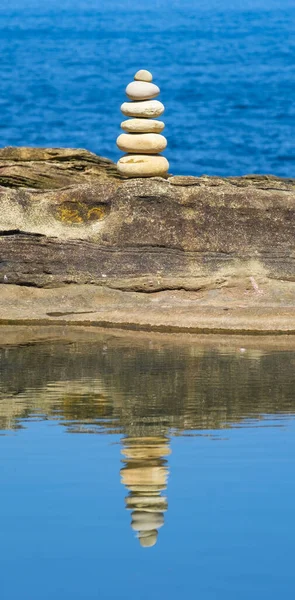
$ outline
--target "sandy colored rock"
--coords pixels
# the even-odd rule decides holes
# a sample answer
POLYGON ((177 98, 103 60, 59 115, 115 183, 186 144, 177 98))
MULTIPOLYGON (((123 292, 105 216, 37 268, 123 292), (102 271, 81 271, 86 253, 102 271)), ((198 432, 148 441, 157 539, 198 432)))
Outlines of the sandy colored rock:
MULTIPOLYGON (((218 177, 173 176, 168 178, 124 179, 112 162, 82 150, 27 148, 5 148, 0 151, 0 319, 5 322, 65 324, 74 323, 165 332, 238 332, 242 333, 273 332, 295 333, 295 181, 272 176, 218 177)), ((141 164, 134 163, 136 155, 123 157, 122 170, 130 168, 136 178, 152 159, 167 160, 159 156, 141 155, 141 164)))
POLYGON ((138 118, 128 119, 121 123, 121 128, 125 131, 129 133, 160 133, 165 127, 165 123, 162 121, 150 119, 138 118))
POLYGON ((0 186, 13 189, 24 188, 39 190, 61 189, 73 185, 81 185, 96 181, 113 184, 118 178, 115 164, 110 160, 83 149, 14 147, 0 148, 0 186))
POLYGON ((134 78, 134 80, 149 82, 152 82, 153 78, 152 73, 147 70, 138 70, 135 75, 134 78))
POLYGON ((148 100, 152 99, 156 97, 160 94, 160 90, 158 86, 152 83, 145 82, 141 81, 134 81, 129 83, 126 89, 126 94, 130 99, 135 101, 144 100, 148 100))
POLYGON ((166 138, 162 135, 152 133, 138 134, 121 134, 117 139, 117 145, 119 149, 125 152, 139 154, 137 153, 152 154, 157 154, 163 151, 167 147, 167 142, 166 138))
POLYGON ((121 105, 121 110, 124 115, 130 117, 154 118, 158 117, 163 114, 165 108, 163 104, 159 101, 155 100, 145 100, 147 101, 131 102, 126 102, 121 105))
POLYGON ((117 164, 118 172, 123 176, 131 178, 135 177, 147 177, 166 176, 169 168, 169 164, 166 158, 162 156, 156 156, 144 154, 130 154, 122 157, 117 164))

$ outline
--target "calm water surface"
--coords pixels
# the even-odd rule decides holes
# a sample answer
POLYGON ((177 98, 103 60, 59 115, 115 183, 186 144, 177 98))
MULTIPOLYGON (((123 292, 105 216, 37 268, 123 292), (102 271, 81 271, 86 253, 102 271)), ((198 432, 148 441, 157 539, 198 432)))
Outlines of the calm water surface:
POLYGON ((115 143, 122 119, 119 108, 125 97, 124 89, 139 68, 150 68, 162 90, 161 99, 166 107, 165 117, 168 146, 166 153, 174 174, 242 175, 246 173, 267 173, 294 178, 295 58, 295 0, 160 0, 144 3, 133 0, 72 0, 39 2, 34 0, 3 0, 0 4, 0 43, 1 65, 0 116, 1 145, 83 147, 117 161, 120 155, 115 143))
POLYGON ((164 341, 159 338, 117 337, 104 334, 83 341, 64 339, 20 344, 2 329, 0 335, 0 444, 1 510, 0 533, 1 597, 6 600, 26 599, 89 600, 103 598, 191 598, 234 600, 292 598, 295 584, 294 564, 295 426, 295 351, 267 348, 263 342, 232 342, 226 346, 164 341))

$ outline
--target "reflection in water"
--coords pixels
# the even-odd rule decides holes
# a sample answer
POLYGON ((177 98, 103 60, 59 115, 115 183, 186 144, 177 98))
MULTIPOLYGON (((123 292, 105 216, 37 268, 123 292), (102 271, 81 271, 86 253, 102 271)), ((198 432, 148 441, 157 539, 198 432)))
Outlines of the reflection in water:
POLYGON ((295 352, 264 352, 256 348, 240 353, 237 347, 223 354, 215 349, 207 350, 196 343, 185 346, 153 344, 148 341, 119 340, 109 335, 102 335, 91 343, 58 341, 20 346, 0 347, 0 427, 1 431, 24 427, 28 421, 49 419, 63 425, 69 433, 118 433, 122 435, 122 458, 121 479, 127 491, 126 508, 131 511, 131 527, 137 534, 141 546, 150 547, 156 543, 159 529, 163 525, 167 502, 165 495, 168 477, 169 436, 217 430, 239 426, 247 426, 252 418, 264 425, 269 417, 279 422, 295 413, 295 352))
POLYGON ((132 511, 132 529, 137 532, 141 546, 150 547, 156 544, 159 529, 164 523, 164 514, 168 506, 166 497, 161 494, 166 490, 169 472, 167 460, 163 458, 170 454, 169 442, 166 437, 157 437, 127 438, 123 439, 123 448, 122 453, 125 457, 123 460, 124 466, 121 470, 121 481, 129 491, 126 501, 126 508, 132 511))

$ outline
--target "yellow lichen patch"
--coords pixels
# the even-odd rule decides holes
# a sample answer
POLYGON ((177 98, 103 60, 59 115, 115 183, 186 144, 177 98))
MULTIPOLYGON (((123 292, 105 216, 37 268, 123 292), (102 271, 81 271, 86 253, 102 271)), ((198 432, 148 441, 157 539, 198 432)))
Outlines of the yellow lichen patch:
POLYGON ((90 207, 85 203, 77 201, 65 201, 57 207, 56 215, 57 219, 61 221, 66 224, 86 224, 90 222, 98 221, 104 218, 108 213, 109 209, 107 205, 102 204, 90 207))
POLYGON ((83 218, 79 209, 79 207, 73 203, 64 203, 64 204, 58 207, 57 214, 57 218, 58 218, 62 221, 68 223, 79 224, 83 223, 83 218))
POLYGON ((107 214, 108 210, 106 209, 109 208, 105 205, 101 205, 99 206, 93 207, 90 209, 88 209, 87 215, 87 219, 90 221, 94 221, 103 219, 107 214))

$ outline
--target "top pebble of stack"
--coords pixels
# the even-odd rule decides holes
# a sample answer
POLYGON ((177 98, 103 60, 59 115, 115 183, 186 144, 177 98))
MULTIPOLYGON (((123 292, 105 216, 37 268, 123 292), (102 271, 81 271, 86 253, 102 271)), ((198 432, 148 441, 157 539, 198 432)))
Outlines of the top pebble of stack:
POLYGON ((138 70, 134 77, 134 80, 149 82, 149 83, 152 82, 153 78, 152 74, 149 71, 145 70, 138 70))

